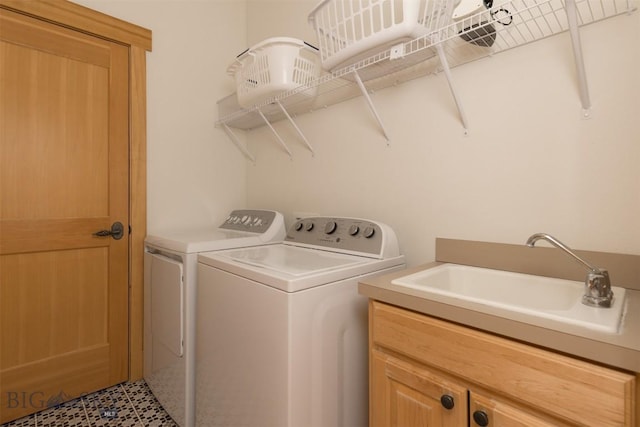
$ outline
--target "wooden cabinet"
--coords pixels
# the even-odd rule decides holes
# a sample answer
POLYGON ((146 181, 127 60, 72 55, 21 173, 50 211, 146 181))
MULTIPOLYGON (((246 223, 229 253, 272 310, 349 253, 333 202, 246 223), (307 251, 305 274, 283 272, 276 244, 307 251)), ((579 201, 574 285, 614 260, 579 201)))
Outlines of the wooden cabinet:
POLYGON ((595 426, 637 426, 635 405, 636 379, 634 375, 556 353, 371 300, 370 308, 370 426, 509 426, 595 426))

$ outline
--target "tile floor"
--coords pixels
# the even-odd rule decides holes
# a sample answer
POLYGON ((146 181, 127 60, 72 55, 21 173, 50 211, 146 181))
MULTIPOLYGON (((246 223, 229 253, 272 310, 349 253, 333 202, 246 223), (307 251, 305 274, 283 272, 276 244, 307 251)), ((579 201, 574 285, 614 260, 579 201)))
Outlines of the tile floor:
POLYGON ((131 383, 124 383, 63 404, 57 407, 48 409, 27 417, 8 423, 0 425, 0 427, 130 427, 177 427, 155 398, 144 380, 131 383))

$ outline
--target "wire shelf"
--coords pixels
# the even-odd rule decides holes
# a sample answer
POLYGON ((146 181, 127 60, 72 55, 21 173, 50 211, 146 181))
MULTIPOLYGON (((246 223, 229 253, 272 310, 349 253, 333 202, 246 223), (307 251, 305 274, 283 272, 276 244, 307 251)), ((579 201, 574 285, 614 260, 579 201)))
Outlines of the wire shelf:
MULTIPOLYGON (((219 118, 215 125, 241 129, 251 129, 265 125, 265 119, 272 123, 287 118, 282 107, 291 115, 302 114, 362 95, 360 89, 353 79, 355 70, 370 92, 426 75, 442 71, 442 63, 436 54, 436 47, 442 46, 450 69, 455 67, 567 31, 569 27, 564 0, 496 0, 491 8, 467 17, 444 27, 435 32, 398 45, 346 67, 330 73, 325 73, 308 84, 276 95, 250 108, 241 108, 237 103, 235 93, 218 102, 219 118), (317 88, 317 96, 311 100, 303 94, 311 87, 317 88)), ((636 10, 636 0, 575 0, 578 25, 583 26, 636 10)))

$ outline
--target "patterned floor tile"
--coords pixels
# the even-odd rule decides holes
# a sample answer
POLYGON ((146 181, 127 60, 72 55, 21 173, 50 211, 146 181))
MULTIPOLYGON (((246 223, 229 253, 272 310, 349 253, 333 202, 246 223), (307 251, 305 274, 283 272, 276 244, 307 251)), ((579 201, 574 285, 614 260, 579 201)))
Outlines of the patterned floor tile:
POLYGON ((133 383, 124 383, 63 404, 24 418, 0 425, 0 427, 140 427, 178 427, 155 398, 144 379, 133 383))
POLYGON ((140 425, 140 420, 135 410, 129 402, 122 386, 119 385, 102 391, 95 393, 84 398, 85 404, 91 425, 98 427, 117 426, 127 427, 140 425))
POLYGON ((36 427, 36 417, 35 415, 31 415, 11 422, 0 425, 3 427, 36 427))
POLYGON ((82 399, 77 399, 40 412, 36 414, 37 427, 79 427, 86 426, 88 422, 87 414, 83 404, 82 399))
POLYGON ((133 406, 140 417, 143 425, 146 427, 177 427, 177 425, 163 409, 159 403, 154 397, 146 382, 142 381, 132 383, 124 383, 123 387, 133 406))

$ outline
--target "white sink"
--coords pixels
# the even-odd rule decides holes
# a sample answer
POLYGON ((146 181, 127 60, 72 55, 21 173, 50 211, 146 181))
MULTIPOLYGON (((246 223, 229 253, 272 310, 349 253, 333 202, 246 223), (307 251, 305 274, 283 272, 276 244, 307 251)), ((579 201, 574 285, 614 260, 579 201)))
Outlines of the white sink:
POLYGON ((581 303, 585 284, 581 282, 481 268, 452 264, 444 264, 439 266, 393 280, 393 284, 419 291, 417 295, 431 300, 545 327, 563 330, 565 325, 572 329, 576 327, 609 333, 617 333, 623 314, 625 295, 625 288, 613 287, 614 299, 611 308, 599 308, 587 306, 581 303))

